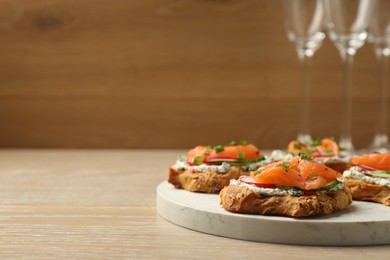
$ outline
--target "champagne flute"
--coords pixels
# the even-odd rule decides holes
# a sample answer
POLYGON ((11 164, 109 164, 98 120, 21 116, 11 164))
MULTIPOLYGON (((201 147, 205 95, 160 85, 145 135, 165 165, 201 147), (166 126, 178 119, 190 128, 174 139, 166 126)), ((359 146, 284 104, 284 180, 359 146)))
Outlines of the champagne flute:
POLYGON ((354 146, 352 140, 351 130, 352 126, 352 73, 353 59, 358 49, 363 46, 367 38, 367 30, 373 16, 376 0, 325 0, 327 15, 327 27, 329 36, 339 51, 343 66, 343 80, 342 97, 341 124, 339 146, 344 148, 346 153, 350 154, 354 152, 354 146))
POLYGON ((310 126, 310 96, 311 91, 310 80, 310 68, 312 58, 315 52, 321 45, 325 37, 325 33, 323 32, 325 15, 324 6, 322 0, 284 0, 285 23, 288 39, 294 43, 302 69, 302 80, 301 95, 303 99, 301 105, 300 124, 297 138, 299 142, 307 143, 311 141, 310 126))
POLYGON ((387 132, 388 104, 388 65, 390 53, 390 0, 377 0, 377 4, 374 17, 369 28, 368 42, 369 42, 373 45, 379 67, 379 82, 378 86, 379 108, 375 135, 371 146, 372 150, 382 152, 390 150, 389 139, 387 132))

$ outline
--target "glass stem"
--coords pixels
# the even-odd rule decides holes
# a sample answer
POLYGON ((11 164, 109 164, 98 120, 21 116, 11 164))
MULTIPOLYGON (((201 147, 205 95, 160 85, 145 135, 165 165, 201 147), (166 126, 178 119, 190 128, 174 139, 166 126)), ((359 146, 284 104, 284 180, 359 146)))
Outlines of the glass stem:
POLYGON ((353 66, 354 50, 350 50, 346 49, 340 50, 342 62, 343 70, 343 84, 341 104, 341 116, 340 143, 339 145, 346 150, 347 153, 351 153, 354 149, 352 141, 352 136, 351 132, 352 126, 352 76, 353 66))
POLYGON ((310 124, 310 117, 311 105, 310 107, 311 99, 311 71, 312 55, 307 55, 304 50, 298 50, 298 55, 301 66, 302 87, 301 91, 302 103, 301 101, 300 121, 298 137, 298 141, 305 143, 311 141, 310 124))
POLYGON ((388 58, 389 56, 387 52, 382 49, 377 49, 376 54, 379 66, 379 98, 379 119, 376 132, 376 140, 374 140, 376 148, 387 148, 388 142, 387 128, 388 108, 388 74, 387 76, 388 70, 388 58))

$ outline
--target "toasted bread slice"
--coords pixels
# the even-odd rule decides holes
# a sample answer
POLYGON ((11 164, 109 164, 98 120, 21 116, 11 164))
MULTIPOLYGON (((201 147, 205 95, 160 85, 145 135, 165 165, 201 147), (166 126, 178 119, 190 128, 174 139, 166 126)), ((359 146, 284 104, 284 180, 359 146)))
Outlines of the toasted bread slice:
POLYGON ((186 190, 194 192, 213 193, 217 193, 221 191, 225 186, 229 185, 230 179, 238 179, 242 175, 249 175, 249 171, 245 171, 239 167, 232 167, 229 171, 225 173, 221 173, 211 170, 207 170, 204 172, 200 172, 196 171, 192 168, 188 168, 183 170, 179 170, 173 167, 170 167, 169 170, 168 182, 172 184, 177 188, 182 188, 186 190))
POLYGON ((269 215, 280 215, 298 218, 319 215, 326 215, 345 208, 352 203, 352 197, 349 189, 345 184, 344 189, 335 190, 324 192, 319 191, 315 192, 305 192, 305 194, 301 196, 289 195, 262 195, 245 186, 230 185, 221 190, 220 195, 220 202, 223 208, 231 212, 252 214, 269 215))
POLYGON ((370 201, 380 203, 390 207, 390 188, 387 186, 369 183, 362 180, 345 177, 345 181, 351 190, 352 196, 354 200, 370 201))

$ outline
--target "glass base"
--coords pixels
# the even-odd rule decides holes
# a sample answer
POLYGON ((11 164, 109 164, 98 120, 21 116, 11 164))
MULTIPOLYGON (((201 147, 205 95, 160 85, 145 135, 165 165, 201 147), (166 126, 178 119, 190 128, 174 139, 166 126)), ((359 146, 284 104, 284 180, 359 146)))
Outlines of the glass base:
POLYGON ((370 147, 370 150, 374 152, 378 152, 382 153, 389 152, 390 150, 389 139, 387 135, 383 134, 382 135, 378 134, 374 136, 374 139, 370 147))
POLYGON ((298 134, 297 139, 300 142, 306 144, 310 143, 312 140, 311 136, 309 134, 305 134, 302 133, 298 134))
POLYGON ((354 144, 353 146, 352 139, 349 137, 341 137, 339 143, 340 150, 340 154, 345 155, 352 155, 355 151, 354 144))

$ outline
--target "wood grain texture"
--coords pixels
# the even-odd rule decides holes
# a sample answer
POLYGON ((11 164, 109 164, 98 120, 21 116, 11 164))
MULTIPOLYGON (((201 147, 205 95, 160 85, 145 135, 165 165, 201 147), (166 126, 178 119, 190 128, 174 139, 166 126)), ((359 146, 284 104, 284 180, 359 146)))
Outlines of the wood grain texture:
POLYGON ((387 259, 390 246, 342 247, 297 246, 252 242, 226 238, 200 233, 177 226, 166 221, 156 214, 156 186, 167 178, 167 169, 184 150, 43 150, 0 150, 0 259, 7 259, 235 259, 239 258, 248 259, 316 259, 327 257, 334 259, 387 259))
MULTIPOLYGON (((84 0, 54 1, 0 0, 0 147, 162 148, 186 148, 199 144, 225 143, 235 139, 247 139, 264 148, 283 148, 296 134, 299 122, 300 84, 299 66, 293 45, 287 41, 284 30, 281 1, 256 0, 158 0, 132 1, 84 0)), ((313 64, 313 135, 319 137, 329 135, 338 137, 340 117, 340 59, 336 49, 327 39, 316 55, 313 64)), ((371 139, 375 117, 375 62, 373 52, 368 45, 358 51, 354 72, 354 137, 358 147, 366 146, 371 139)))

